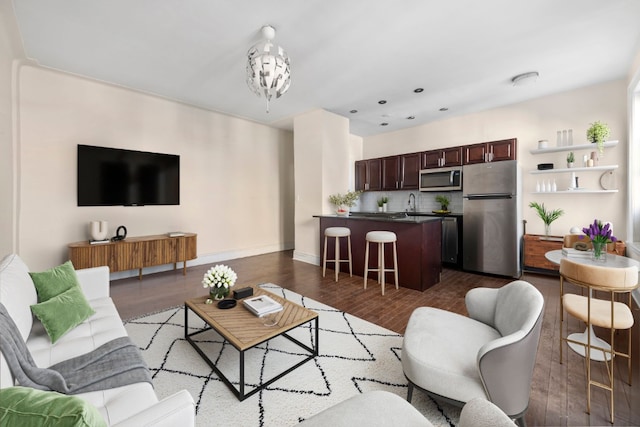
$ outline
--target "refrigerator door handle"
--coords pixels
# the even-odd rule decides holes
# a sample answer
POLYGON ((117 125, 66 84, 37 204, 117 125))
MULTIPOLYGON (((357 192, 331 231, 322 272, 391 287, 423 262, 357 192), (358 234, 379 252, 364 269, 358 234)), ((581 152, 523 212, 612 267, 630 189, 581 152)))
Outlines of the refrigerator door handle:
POLYGON ((485 194, 469 194, 462 197, 469 200, 480 200, 501 199, 512 199, 513 195, 509 194, 499 193, 489 193, 485 194))

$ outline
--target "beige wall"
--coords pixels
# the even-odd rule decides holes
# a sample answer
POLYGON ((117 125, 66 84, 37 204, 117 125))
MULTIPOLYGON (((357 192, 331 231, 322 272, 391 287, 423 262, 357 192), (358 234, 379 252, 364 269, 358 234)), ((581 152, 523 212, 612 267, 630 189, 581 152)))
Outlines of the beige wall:
POLYGON ((20 181, 19 195, 21 207, 19 234, 21 255, 32 269, 47 268, 67 259, 66 243, 88 239, 87 225, 90 220, 107 220, 112 236, 117 226, 125 225, 132 236, 164 233, 178 230, 198 233, 199 263, 293 248, 293 141, 291 132, 281 130, 82 78, 37 67, 22 67, 20 74, 20 181), (181 156, 181 204, 177 206, 114 207, 76 207, 76 149, 77 143, 176 154, 181 156))
MULTIPOLYGON (((559 235, 566 234, 573 225, 585 226, 596 218, 613 222, 615 234, 624 239, 626 235, 627 116, 626 109, 626 96, 627 82, 619 80, 552 95, 505 107, 440 121, 410 129, 364 138, 364 158, 372 158, 395 154, 516 137, 518 141, 517 157, 522 170, 523 183, 523 219, 527 220, 527 233, 544 234, 543 223, 528 205, 532 201, 543 203, 550 209, 562 208, 566 214, 552 224, 551 232, 559 235), (618 147, 606 149, 602 164, 618 164, 619 168, 615 174, 619 192, 615 194, 563 194, 533 195, 537 179, 555 179, 559 189, 569 187, 569 174, 532 175, 528 172, 535 169, 538 163, 554 162, 556 168, 566 167, 566 153, 532 155, 529 150, 537 147, 537 140, 548 139, 551 145, 555 147, 557 130, 573 129, 574 144, 586 144, 586 128, 597 119, 608 123, 611 129, 610 140, 619 140, 618 147)), ((577 172, 581 186, 599 189, 600 172, 577 172)), ((575 151, 576 160, 580 162, 585 151, 575 151)))
POLYGON ((361 157, 362 139, 349 134, 349 123, 346 118, 323 110, 315 110, 298 116, 294 120, 295 182, 295 227, 296 233, 294 259, 316 264, 320 263, 319 242, 319 220, 312 216, 323 213, 331 213, 334 209, 328 201, 329 194, 344 193, 348 190, 353 190, 354 172, 354 162, 361 157))
POLYGON ((21 41, 13 13, 12 2, 8 0, 0 0, 0 201, 0 249, 0 256, 17 250, 16 221, 15 186, 17 185, 16 154, 14 147, 14 134, 13 130, 14 110, 14 98, 13 94, 14 82, 14 70, 24 58, 21 41))

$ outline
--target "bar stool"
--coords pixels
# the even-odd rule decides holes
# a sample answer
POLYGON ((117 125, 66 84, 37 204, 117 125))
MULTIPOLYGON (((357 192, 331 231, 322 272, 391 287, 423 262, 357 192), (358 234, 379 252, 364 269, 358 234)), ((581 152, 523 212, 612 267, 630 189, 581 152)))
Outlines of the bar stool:
POLYGON ((371 231, 366 234, 365 264, 364 277, 364 289, 367 289, 367 277, 369 271, 378 271, 378 281, 381 285, 383 296, 385 291, 385 273, 394 271, 395 286, 398 290, 397 252, 396 244, 397 238, 395 233, 387 231, 371 231), (394 269, 386 269, 385 264, 384 247, 385 243, 393 243, 393 251, 394 269), (369 268, 369 243, 378 243, 378 266, 375 268, 369 268))
POLYGON ((349 264, 350 277, 352 277, 352 266, 351 243, 350 237, 351 233, 350 229, 346 227, 329 227, 325 229, 323 270, 323 277, 325 277, 326 267, 327 261, 335 263, 335 281, 337 282, 340 269, 340 262, 348 262, 349 264), (348 251, 348 259, 344 260, 340 258, 340 249, 339 238, 341 237, 347 237, 348 251), (329 237, 335 237, 335 259, 327 259, 327 242, 329 237))

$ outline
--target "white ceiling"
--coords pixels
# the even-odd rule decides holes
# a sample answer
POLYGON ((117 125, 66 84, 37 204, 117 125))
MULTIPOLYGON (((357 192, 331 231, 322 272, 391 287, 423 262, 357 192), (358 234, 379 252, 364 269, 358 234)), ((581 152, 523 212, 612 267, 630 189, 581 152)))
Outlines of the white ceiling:
POLYGON ((293 116, 319 107, 349 118, 352 134, 367 136, 423 124, 427 122, 527 100, 544 95, 625 77, 640 46, 640 0, 392 0, 57 0, 14 0, 14 7, 27 56, 46 66, 174 99, 186 103, 275 126, 290 127, 293 116), (265 112, 265 101, 255 96, 245 84, 246 51, 260 39, 260 27, 269 24, 277 29, 275 41, 287 51, 291 59, 292 83, 288 93, 271 102, 271 113, 265 112), (535 86, 513 87, 510 80, 514 75, 537 70, 541 75, 535 86), (424 91, 418 95, 412 91, 420 86, 424 91))

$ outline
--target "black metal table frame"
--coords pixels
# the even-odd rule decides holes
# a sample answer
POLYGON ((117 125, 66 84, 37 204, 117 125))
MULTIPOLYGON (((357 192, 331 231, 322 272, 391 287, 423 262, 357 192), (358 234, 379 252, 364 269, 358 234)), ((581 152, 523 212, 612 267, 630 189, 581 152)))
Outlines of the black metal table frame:
POLYGON ((242 401, 268 386, 277 380, 281 378, 317 356, 319 347, 319 333, 318 316, 288 330, 294 329, 311 322, 315 320, 315 343, 314 347, 310 347, 296 339, 288 335, 286 331, 273 337, 268 338, 257 343, 253 346, 244 350, 239 349, 223 336, 216 328, 211 325, 195 311, 190 310, 203 320, 208 327, 190 334, 188 332, 188 312, 189 308, 185 303, 185 338, 216 373, 240 401, 242 401), (245 394, 244 365, 244 352, 279 336, 283 336, 310 353, 308 357, 281 373, 260 385, 245 394), (204 352, 191 337, 208 331, 212 329, 215 331, 227 342, 239 351, 239 388, 236 388, 232 383, 220 370, 216 365, 204 352))

